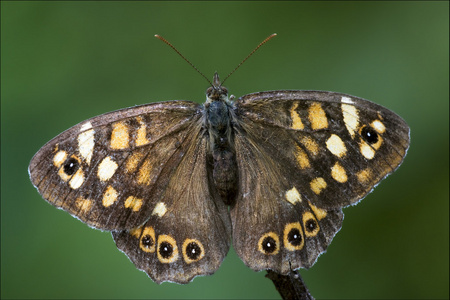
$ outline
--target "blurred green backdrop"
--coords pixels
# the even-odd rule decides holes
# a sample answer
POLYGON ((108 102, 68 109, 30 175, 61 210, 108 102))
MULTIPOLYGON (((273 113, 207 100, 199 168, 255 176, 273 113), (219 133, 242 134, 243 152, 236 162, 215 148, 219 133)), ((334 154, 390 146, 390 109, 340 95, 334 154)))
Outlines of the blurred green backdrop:
POLYGON ((279 298, 270 280, 246 268, 232 250, 214 276, 201 277, 184 286, 168 283, 156 285, 117 250, 109 233, 91 229, 66 213, 55 209, 40 197, 29 181, 27 167, 32 156, 44 143, 71 126, 87 118, 121 108, 154 101, 184 99, 203 102, 207 83, 168 47, 152 36, 157 33, 167 38, 202 71, 210 78, 216 69, 223 77, 263 39, 273 32, 279 33, 226 82, 230 92, 237 96, 257 91, 280 89, 309 89, 339 91, 370 99, 400 114, 411 126, 411 147, 403 166, 357 206, 345 209, 344 226, 329 248, 312 269, 300 271, 312 293, 316 298, 449 298, 449 2, 54 2, 1 2, 1 7, 1 298, 279 298))

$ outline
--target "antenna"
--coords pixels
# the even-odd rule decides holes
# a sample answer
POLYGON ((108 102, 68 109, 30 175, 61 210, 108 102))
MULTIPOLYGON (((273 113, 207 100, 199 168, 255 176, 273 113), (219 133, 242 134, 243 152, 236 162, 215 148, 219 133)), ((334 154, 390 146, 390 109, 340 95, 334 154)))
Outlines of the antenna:
MULTIPOLYGON (((249 58, 263 45, 278 34, 274 33, 273 33, 264 40, 246 57, 238 64, 238 66, 229 73, 222 82, 221 85, 249 58)), ((169 42, 164 38, 161 36, 155 33, 155 37, 159 39, 165 43, 169 46, 181 57, 190 65, 201 75, 209 82, 212 87, 213 85, 209 79, 201 72, 187 59, 169 42)))
POLYGON ((239 63, 237 67, 228 74, 222 82, 222 84, 242 65, 245 61, 249 58, 263 45, 278 34, 274 33, 273 33, 260 43, 250 54, 239 63))
POLYGON ((180 56, 190 65, 201 75, 209 82, 212 87, 213 85, 209 79, 201 72, 187 59, 169 42, 164 38, 161 36, 157 34, 154 35, 154 36, 162 41, 172 48, 176 53, 180 56))

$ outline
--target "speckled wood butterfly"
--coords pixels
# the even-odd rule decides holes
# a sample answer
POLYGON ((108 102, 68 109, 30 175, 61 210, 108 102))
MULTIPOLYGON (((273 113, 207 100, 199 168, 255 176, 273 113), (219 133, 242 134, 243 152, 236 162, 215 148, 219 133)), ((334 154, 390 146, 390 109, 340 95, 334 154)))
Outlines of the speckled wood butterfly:
POLYGON ((30 162, 29 172, 32 183, 49 203, 68 212, 90 226, 98 229, 111 231, 118 248, 125 253, 138 268, 144 271, 157 283, 168 281, 186 284, 196 276, 215 273, 229 250, 230 238, 238 255, 248 267, 257 271, 268 269, 286 275, 294 269, 311 267, 342 226, 343 217, 342 208, 356 203, 369 193, 379 182, 401 164, 409 146, 409 127, 398 115, 383 107, 360 98, 335 92, 284 90, 252 93, 231 101, 216 72, 203 105, 186 101, 171 101, 132 107, 101 115, 82 122, 57 136, 40 149, 30 162))

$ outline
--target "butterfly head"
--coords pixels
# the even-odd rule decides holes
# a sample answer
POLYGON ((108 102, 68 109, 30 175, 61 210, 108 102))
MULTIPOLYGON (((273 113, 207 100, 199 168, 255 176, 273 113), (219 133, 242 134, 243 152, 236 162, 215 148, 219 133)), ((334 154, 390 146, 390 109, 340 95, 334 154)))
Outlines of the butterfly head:
POLYGON ((226 87, 221 86, 221 83, 217 71, 214 75, 213 82, 212 86, 209 87, 206 92, 207 99, 206 103, 210 103, 214 101, 228 102, 228 91, 226 87))

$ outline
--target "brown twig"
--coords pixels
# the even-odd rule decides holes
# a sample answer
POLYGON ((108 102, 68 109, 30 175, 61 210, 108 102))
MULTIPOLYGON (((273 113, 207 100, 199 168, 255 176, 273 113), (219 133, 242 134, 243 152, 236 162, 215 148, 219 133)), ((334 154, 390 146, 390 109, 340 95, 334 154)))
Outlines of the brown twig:
POLYGON ((297 271, 293 270, 292 269, 288 275, 282 275, 270 270, 267 270, 266 277, 272 280, 277 290, 283 299, 313 300, 315 300, 309 292, 305 284, 300 275, 297 271))

